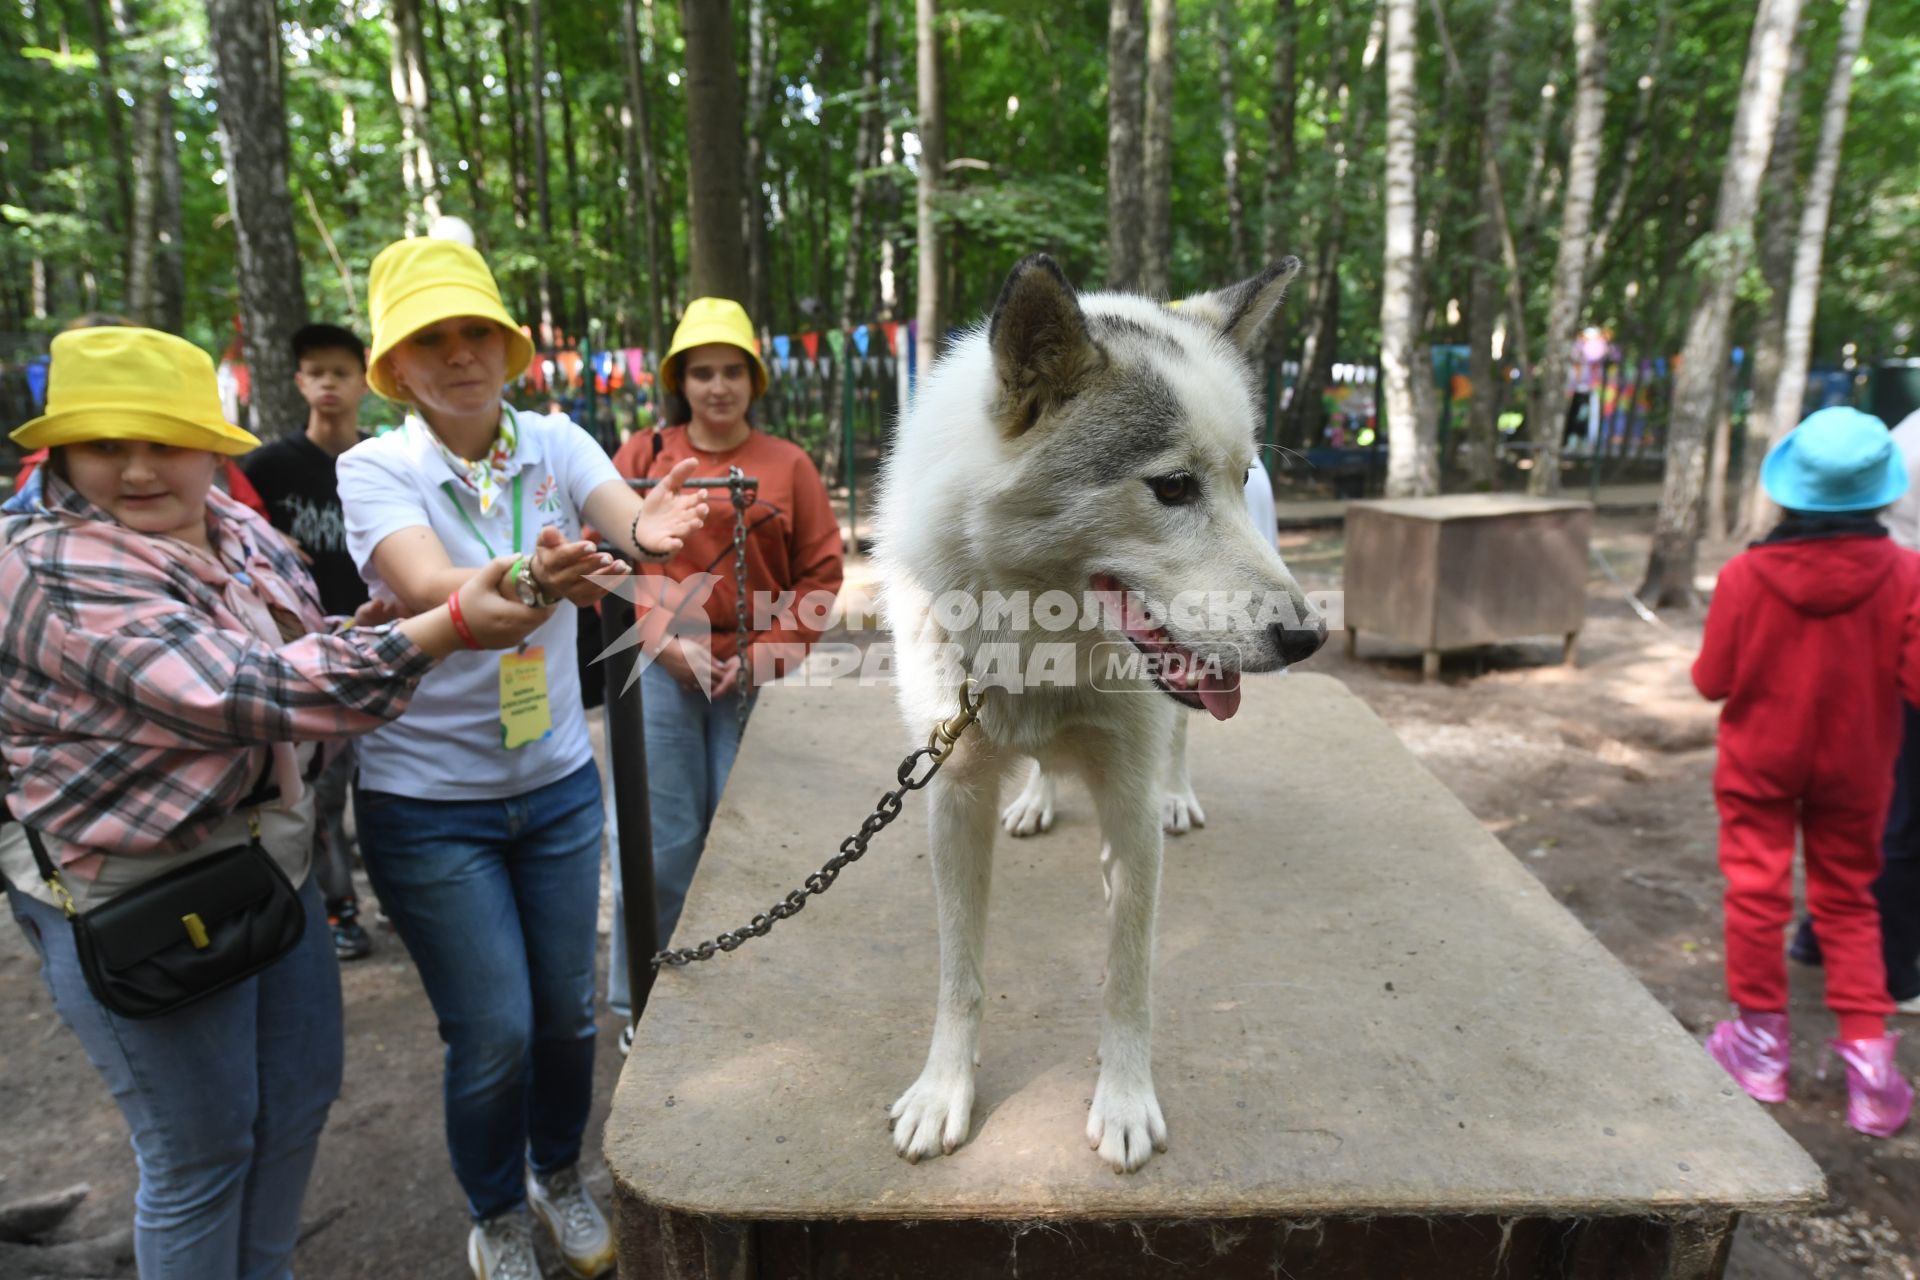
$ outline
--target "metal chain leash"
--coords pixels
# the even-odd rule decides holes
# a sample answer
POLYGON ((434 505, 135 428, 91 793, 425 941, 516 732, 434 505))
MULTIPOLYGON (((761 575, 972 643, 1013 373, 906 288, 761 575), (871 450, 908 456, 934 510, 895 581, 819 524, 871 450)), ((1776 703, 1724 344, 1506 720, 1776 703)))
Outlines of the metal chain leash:
POLYGON ((844 867, 865 855, 870 840, 901 814, 905 793, 926 787, 952 753, 959 738, 977 719, 983 698, 977 685, 970 679, 964 682, 960 695, 961 709, 957 714, 935 726, 925 746, 905 757, 896 771, 897 787, 884 793, 858 830, 841 842, 838 853, 804 881, 804 887, 792 891, 742 927, 690 948, 660 950, 652 958, 653 967, 680 966, 711 959, 720 952, 731 952, 750 939, 767 935, 774 923, 802 911, 809 897, 826 892, 844 867), (923 761, 931 761, 923 774, 915 776, 923 761))
POLYGON ((743 735, 749 712, 750 664, 747 647, 747 574, 745 513, 757 498, 757 490, 748 488, 743 470, 737 466, 729 466, 728 483, 734 514, 733 536, 735 555, 736 597, 736 653, 740 666, 736 688, 738 729, 743 735))

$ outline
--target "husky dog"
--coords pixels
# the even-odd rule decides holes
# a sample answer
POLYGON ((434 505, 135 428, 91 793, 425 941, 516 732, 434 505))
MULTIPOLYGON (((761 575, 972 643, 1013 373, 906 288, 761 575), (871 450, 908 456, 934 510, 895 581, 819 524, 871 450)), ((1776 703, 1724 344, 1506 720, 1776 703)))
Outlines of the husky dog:
POLYGON ((1036 254, 1013 268, 987 325, 963 336, 921 382, 884 472, 876 524, 882 610, 894 633, 902 713, 917 737, 957 711, 968 679, 986 688, 981 714, 929 787, 931 857, 940 937, 939 989, 931 1044, 922 1074, 891 1107, 894 1146, 909 1161, 955 1150, 969 1134, 983 996, 983 945, 1000 784, 1024 757, 1084 775, 1100 818, 1109 919, 1099 1077, 1086 1126, 1089 1141, 1116 1171, 1137 1170, 1168 1137, 1151 1076, 1150 966, 1162 849, 1163 770, 1184 705, 1225 720, 1238 708, 1240 673, 1276 670, 1311 656, 1327 631, 1269 540, 1258 536, 1241 496, 1255 441, 1256 374, 1250 358, 1299 263, 1291 258, 1242 283, 1176 305, 1122 294, 1077 295, 1053 260, 1036 254), (1137 659, 1138 674, 1101 680, 1097 660, 1118 650, 1137 659), (1096 625, 1047 613, 1048 603, 1098 601, 1096 625), (1241 607, 1179 611, 1176 598, 1196 591, 1241 607), (968 607, 993 599, 1036 601, 1028 619, 1017 608, 968 607))

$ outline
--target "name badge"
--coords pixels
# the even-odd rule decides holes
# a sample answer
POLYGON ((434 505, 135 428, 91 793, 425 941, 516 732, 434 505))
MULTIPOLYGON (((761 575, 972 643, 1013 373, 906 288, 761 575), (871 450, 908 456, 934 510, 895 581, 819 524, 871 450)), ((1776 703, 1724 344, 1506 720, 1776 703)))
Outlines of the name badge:
POLYGON ((551 733, 552 723, 543 648, 535 646, 518 653, 502 653, 500 661, 500 720, 503 748, 510 750, 541 740, 551 733))

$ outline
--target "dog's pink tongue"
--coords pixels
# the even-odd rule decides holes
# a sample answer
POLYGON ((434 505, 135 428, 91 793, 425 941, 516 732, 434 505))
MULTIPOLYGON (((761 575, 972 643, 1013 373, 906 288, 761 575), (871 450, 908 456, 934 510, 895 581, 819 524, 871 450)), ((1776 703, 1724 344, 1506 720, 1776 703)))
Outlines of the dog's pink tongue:
POLYGON ((1229 675, 1206 675, 1196 690, 1204 707, 1215 719, 1223 721, 1229 719, 1237 712, 1241 695, 1236 672, 1229 675))

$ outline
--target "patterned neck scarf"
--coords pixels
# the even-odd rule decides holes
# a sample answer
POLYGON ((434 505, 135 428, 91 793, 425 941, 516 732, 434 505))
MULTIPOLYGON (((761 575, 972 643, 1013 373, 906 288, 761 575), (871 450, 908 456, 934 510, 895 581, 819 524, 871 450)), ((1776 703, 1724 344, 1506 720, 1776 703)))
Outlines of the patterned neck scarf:
POLYGON ((408 419, 427 435, 457 481, 476 496, 482 515, 488 514, 516 471, 517 437, 513 412, 503 405, 498 435, 485 457, 476 461, 465 459, 454 453, 423 420, 416 415, 408 419))

